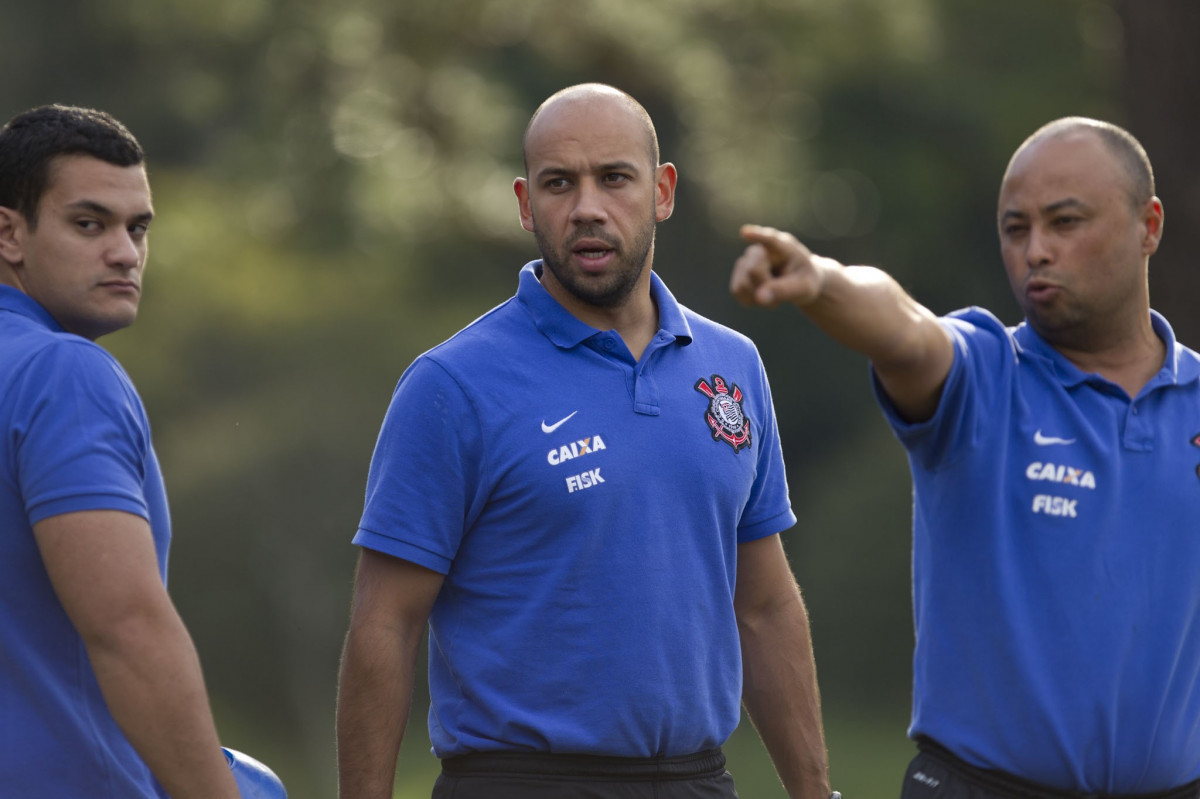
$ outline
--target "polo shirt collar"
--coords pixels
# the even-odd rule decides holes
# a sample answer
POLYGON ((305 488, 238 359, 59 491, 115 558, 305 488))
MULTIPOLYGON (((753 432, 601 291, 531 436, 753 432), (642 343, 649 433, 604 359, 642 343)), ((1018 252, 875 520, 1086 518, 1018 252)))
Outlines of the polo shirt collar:
MULTIPOLYGON (((574 347, 597 334, 603 332, 579 320, 556 301, 542 285, 539 278, 543 267, 541 260, 535 260, 525 265, 520 272, 517 298, 529 312, 537 328, 558 347, 566 349, 574 347)), ((659 329, 683 344, 691 343, 692 334, 682 308, 656 273, 651 272, 651 295, 657 307, 659 318, 659 329)))
MULTIPOLYGON (((1150 310, 1153 331, 1164 342, 1167 351, 1163 367, 1146 387, 1167 384, 1183 384, 1200 379, 1200 360, 1189 356, 1185 349, 1178 344, 1169 322, 1158 311, 1150 310)), ((1083 372, 1041 337, 1025 320, 1014 331, 1014 338, 1022 351, 1050 362, 1054 368, 1060 382, 1065 386, 1075 386, 1097 376, 1092 373, 1083 372)))
POLYGON ((0 285, 0 311, 10 311, 32 319, 54 332, 65 332, 64 328, 53 318, 47 310, 36 301, 20 290, 8 285, 0 285))

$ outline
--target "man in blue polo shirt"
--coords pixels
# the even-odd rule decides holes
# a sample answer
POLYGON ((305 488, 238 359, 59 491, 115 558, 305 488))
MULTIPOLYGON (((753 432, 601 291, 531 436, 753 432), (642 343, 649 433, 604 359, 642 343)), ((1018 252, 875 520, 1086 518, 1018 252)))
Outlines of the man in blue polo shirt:
POLYGON ((870 357, 879 401, 909 456, 914 483, 914 597, 916 629, 914 709, 910 731, 921 751, 905 776, 904 799, 1030 796, 1200 797, 1200 546, 1200 357, 1176 341, 1167 321, 1149 308, 1148 261, 1159 245, 1164 220, 1148 157, 1133 137, 1110 123, 1067 117, 1042 127, 1019 147, 1004 174, 997 210, 1001 254, 1025 321, 1011 328, 977 307, 937 319, 880 270, 843 265, 812 254, 790 235, 755 226, 743 230, 751 244, 734 269, 731 288, 743 302, 768 306, 791 300, 832 337, 870 357))
POLYGON ((106 113, 49 105, 18 115, 0 131, 0 414, 4 432, 0 452, 0 795, 16 797, 198 797, 238 797, 238 788, 219 746, 195 649, 165 590, 169 524, 166 499, 144 409, 124 370, 93 340, 133 323, 139 304, 152 206, 141 147, 128 130, 106 113))
POLYGON ((807 616, 777 534, 793 524, 768 382, 749 340, 680 306, 651 268, 655 225, 672 214, 677 171, 659 161, 654 125, 636 100, 610 87, 587 83, 548 98, 529 122, 524 143, 526 176, 515 183, 522 225, 535 235, 542 258, 521 270, 517 294, 414 362, 400 380, 385 419, 369 474, 365 509, 355 540, 361 548, 351 623, 342 665, 338 709, 338 749, 342 797, 390 797, 420 640, 429 622, 432 749, 444 764, 434 797, 505 799, 512 797, 736 797, 720 748, 735 727, 743 699, 792 798, 828 799, 826 762, 807 616))

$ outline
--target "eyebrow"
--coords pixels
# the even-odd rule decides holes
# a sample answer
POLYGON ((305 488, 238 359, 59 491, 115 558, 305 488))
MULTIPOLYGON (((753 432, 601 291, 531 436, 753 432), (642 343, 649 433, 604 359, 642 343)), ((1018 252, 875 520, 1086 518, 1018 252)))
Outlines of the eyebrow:
MULTIPOLYGON (((606 173, 616 171, 624 171, 638 173, 639 169, 635 163, 627 161, 616 161, 600 164, 590 171, 594 173, 606 173)), ((558 166, 549 166, 538 171, 537 176, 538 180, 553 176, 566 176, 578 174, 579 170, 558 166)))
MULTIPOLYGON (((1086 209, 1086 204, 1077 198, 1070 197, 1048 204, 1039 211, 1043 214, 1052 214, 1067 208, 1082 209, 1086 209)), ((1000 222, 1003 223, 1010 219, 1016 219, 1023 220, 1028 218, 1028 214, 1022 211, 1008 210, 1001 215, 1000 222)))
MULTIPOLYGON (((99 215, 110 217, 114 217, 118 216, 113 210, 98 202, 91 200, 84 199, 67 204, 68 208, 80 210, 90 211, 99 215)), ((133 218, 136 222, 150 222, 154 217, 153 211, 148 211, 138 215, 133 218)))

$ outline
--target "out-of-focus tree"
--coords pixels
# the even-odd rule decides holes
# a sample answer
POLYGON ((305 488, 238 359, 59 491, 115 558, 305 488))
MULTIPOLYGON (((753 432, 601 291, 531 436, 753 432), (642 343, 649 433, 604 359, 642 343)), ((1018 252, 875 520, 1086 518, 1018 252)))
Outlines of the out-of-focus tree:
POLYGON ((1120 0, 1120 24, 1110 35, 1121 37, 1127 67, 1123 89, 1129 128, 1142 142, 1154 164, 1157 190, 1165 209, 1164 239, 1151 264, 1151 294, 1154 306, 1168 317, 1179 340, 1194 347, 1200 346, 1200 316, 1196 311, 1196 300, 1200 295, 1200 270, 1196 266, 1200 248, 1200 114, 1195 99, 1200 96, 1200 53, 1196 46, 1200 23, 1200 4, 1186 0, 1120 0))

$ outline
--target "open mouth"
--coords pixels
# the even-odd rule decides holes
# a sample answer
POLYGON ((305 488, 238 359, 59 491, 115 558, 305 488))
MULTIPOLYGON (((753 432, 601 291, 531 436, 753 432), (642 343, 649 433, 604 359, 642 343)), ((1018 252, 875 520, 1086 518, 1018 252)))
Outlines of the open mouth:
POLYGON ((572 249, 572 253, 583 268, 589 270, 599 270, 605 268, 616 253, 615 249, 601 242, 594 241, 580 242, 572 249))
POLYGON ((583 249, 574 251, 581 257, 588 259, 598 259, 603 257, 608 254, 612 250, 602 249, 583 249))

